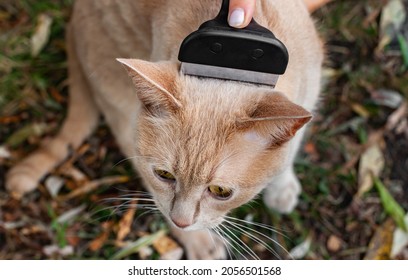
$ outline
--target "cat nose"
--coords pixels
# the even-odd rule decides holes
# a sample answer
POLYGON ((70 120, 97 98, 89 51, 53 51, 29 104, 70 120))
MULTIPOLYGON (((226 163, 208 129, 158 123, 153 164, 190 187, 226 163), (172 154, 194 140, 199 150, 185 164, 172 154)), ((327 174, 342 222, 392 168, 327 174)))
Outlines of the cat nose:
POLYGON ((183 229, 191 225, 193 223, 183 220, 184 219, 175 218, 171 216, 170 217, 171 219, 174 224, 178 227, 183 229))

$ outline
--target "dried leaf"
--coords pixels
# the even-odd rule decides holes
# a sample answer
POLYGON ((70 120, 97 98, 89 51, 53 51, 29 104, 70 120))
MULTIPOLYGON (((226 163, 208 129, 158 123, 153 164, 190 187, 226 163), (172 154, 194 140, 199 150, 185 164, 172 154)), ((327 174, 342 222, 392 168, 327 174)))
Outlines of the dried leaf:
POLYGON ((110 233, 112 229, 113 223, 112 221, 107 221, 109 222, 104 222, 102 225, 103 232, 99 235, 93 240, 89 243, 89 249, 94 252, 99 250, 105 243, 108 238, 110 233))
POLYGON ((352 103, 351 106, 351 107, 353 110, 355 112, 360 116, 364 118, 368 118, 370 116, 370 112, 363 106, 360 104, 356 103, 352 103))
POLYGON ((35 136, 37 137, 41 136, 46 132, 48 127, 46 123, 31 123, 21 128, 15 132, 6 140, 6 144, 11 147, 13 148, 19 146, 22 142, 26 141, 29 137, 35 136))
POLYGON ((388 219, 379 227, 377 229, 369 244, 368 249, 364 258, 366 260, 385 260, 390 259, 391 245, 392 244, 393 232, 395 225, 392 219, 388 219))
POLYGON ((180 260, 182 257, 184 252, 182 248, 180 247, 178 247, 160 256, 160 259, 163 260, 180 260))
POLYGON ((384 167, 385 160, 384 159, 383 154, 378 144, 374 144, 369 148, 365 151, 361 157, 359 167, 359 187, 357 197, 361 197, 365 193, 371 189, 373 185, 373 176, 378 177, 381 173, 384 167))
POLYGON ((374 183, 379 193, 381 200, 383 206, 386 212, 395 222, 398 226, 400 228, 406 232, 408 232, 408 227, 405 222, 404 219, 405 214, 403 209, 394 199, 383 184, 378 178, 374 177, 374 183))
POLYGON ((402 0, 390 0, 384 7, 382 12, 380 24, 380 36, 379 49, 384 49, 384 47, 390 43, 392 39, 396 37, 398 31, 401 27, 405 20, 406 16, 404 5, 402 0))
POLYGON ((110 176, 112 177, 107 177, 88 182, 83 185, 79 188, 64 196, 58 198, 61 200, 65 200, 74 198, 78 196, 86 194, 96 189, 102 185, 111 185, 115 184, 124 183, 128 181, 130 177, 124 176, 110 176))
POLYGON ((47 245, 49 246, 45 246, 43 249, 44 254, 48 256, 53 256, 51 255, 57 254, 61 256, 68 256, 73 254, 74 252, 74 250, 72 246, 69 246, 69 245, 62 248, 61 248, 57 245, 47 245))
POLYGON ((5 125, 13 123, 17 123, 21 121, 22 119, 22 117, 20 116, 0 116, 0 123, 1 125, 5 125))
POLYGON ((94 252, 99 250, 105 243, 109 236, 109 232, 108 231, 104 231, 97 237, 89 243, 89 249, 94 252))
POLYGON ((376 104, 382 106, 384 106, 395 109, 400 106, 401 102, 402 103, 403 99, 402 95, 398 92, 393 90, 387 89, 377 89, 379 90, 372 91, 371 94, 371 98, 374 102, 376 104))
POLYGON ((78 216, 80 213, 86 209, 86 205, 82 205, 67 211, 58 217, 56 221, 60 224, 63 224, 71 222, 74 218, 78 216))
POLYGON ((388 130, 392 130, 397 127, 400 122, 408 116, 408 104, 407 102, 403 102, 400 107, 393 112, 388 118, 386 126, 387 131, 388 130))
POLYGON ((11 153, 10 152, 7 148, 8 147, 2 146, 0 146, 0 159, 7 159, 11 157, 11 153))
POLYGON ((162 230, 150 235, 144 236, 140 238, 136 241, 128 244, 125 248, 122 249, 113 256, 112 259, 116 260, 118 259, 122 259, 132 254, 136 253, 144 247, 152 245, 155 240, 165 235, 166 234, 166 230, 162 230))
POLYGON ((38 21, 32 37, 31 38, 31 54, 34 58, 35 57, 40 53, 49 40, 51 27, 53 19, 48 15, 44 14, 40 14, 38 18, 38 21))
POLYGON ((163 236, 157 239, 153 242, 153 246, 155 249, 161 256, 174 250, 180 247, 179 246, 173 239, 172 239, 167 236, 163 236))
POLYGON ((69 165, 65 165, 63 170, 60 170, 61 174, 62 174, 73 179, 76 182, 82 182, 89 181, 89 179, 86 174, 74 166, 73 165, 67 166, 69 165))
POLYGON ((295 247, 289 252, 290 256, 292 256, 293 259, 302 259, 306 256, 310 249, 312 242, 312 235, 309 235, 303 242, 299 244, 295 247))
POLYGON ((147 246, 146 247, 142 247, 139 251, 139 255, 142 260, 147 260, 154 252, 152 248, 147 246))
POLYGON ((119 227, 117 235, 116 241, 120 242, 121 241, 128 235, 131 230, 131 227, 133 222, 134 214, 135 216, 137 201, 133 201, 129 204, 129 208, 123 216, 118 225, 119 227))
MULTIPOLYGON (((391 252, 391 257, 394 258, 402 252, 404 248, 408 247, 408 232, 402 231, 399 227, 395 229, 393 236, 393 240, 391 252)), ((405 225, 407 225, 408 227, 408 213, 404 218, 405 225)))
POLYGON ((343 241, 338 237, 334 235, 330 235, 327 242, 327 246, 328 250, 332 251, 333 252, 338 252, 341 248, 343 241))
POLYGON ((64 184, 64 179, 60 177, 56 176, 49 176, 45 181, 45 186, 49 193, 50 193, 51 197, 55 198, 58 194, 60 190, 64 184))

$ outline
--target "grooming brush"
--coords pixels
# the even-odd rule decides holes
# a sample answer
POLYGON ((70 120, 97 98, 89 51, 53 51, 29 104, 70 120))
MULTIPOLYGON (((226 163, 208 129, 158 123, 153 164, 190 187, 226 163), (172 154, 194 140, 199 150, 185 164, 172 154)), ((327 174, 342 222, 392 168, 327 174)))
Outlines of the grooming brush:
POLYGON ((223 0, 219 14, 214 19, 203 23, 198 30, 187 36, 183 41, 180 48, 178 58, 181 62, 181 71, 183 74, 204 77, 239 81, 270 86, 274 88, 280 75, 284 74, 288 63, 288 53, 286 47, 281 41, 277 39, 271 31, 257 23, 252 19, 250 23, 246 28, 240 29, 229 27, 228 20, 229 0, 223 0))

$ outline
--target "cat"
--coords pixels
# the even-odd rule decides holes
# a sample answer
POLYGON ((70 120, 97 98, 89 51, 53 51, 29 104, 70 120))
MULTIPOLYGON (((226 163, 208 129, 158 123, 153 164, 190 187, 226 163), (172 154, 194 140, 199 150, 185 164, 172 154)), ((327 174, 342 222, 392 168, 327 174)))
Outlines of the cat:
POLYGON ((305 130, 304 126, 310 121, 319 93, 323 48, 305 4, 300 0, 258 0, 254 16, 258 23, 271 29, 288 48, 290 60, 286 73, 280 77, 275 89, 236 82, 180 75, 177 55, 181 41, 204 21, 215 17, 221 4, 221 0, 180 0, 176 1, 156 0, 82 0, 75 2, 71 21, 67 30, 67 43, 70 96, 68 115, 58 135, 8 172, 6 186, 11 195, 18 197, 33 190, 44 175, 66 158, 70 150, 78 147, 92 132, 103 115, 124 155, 132 159, 132 163, 164 216, 168 221, 173 234, 184 247, 189 259, 220 259, 226 257, 226 250, 221 240, 207 230, 220 224, 231 210, 250 201, 263 190, 263 198, 266 205, 284 213, 290 212, 296 205, 301 186, 293 170, 293 161, 305 130), (130 80, 123 68, 127 70, 130 80))

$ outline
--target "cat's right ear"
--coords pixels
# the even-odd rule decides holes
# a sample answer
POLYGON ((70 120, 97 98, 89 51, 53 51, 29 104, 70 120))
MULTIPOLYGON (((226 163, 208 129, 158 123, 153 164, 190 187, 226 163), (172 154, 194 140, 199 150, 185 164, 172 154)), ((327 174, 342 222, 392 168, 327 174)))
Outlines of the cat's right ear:
POLYGON ((237 128, 238 128, 246 132, 246 136, 250 139, 262 140, 261 142, 270 147, 277 147, 287 142, 295 136, 296 132, 312 119, 312 114, 302 107, 292 102, 282 94, 277 92, 265 94, 259 101, 260 102, 252 104, 248 109, 246 117, 240 119, 237 123, 237 128))
POLYGON ((155 114, 164 110, 170 112, 181 108, 181 104, 175 95, 176 91, 176 86, 177 68, 175 64, 171 62, 150 62, 137 59, 116 59, 123 64, 137 89, 137 93, 140 100, 144 106, 150 113, 155 114))

